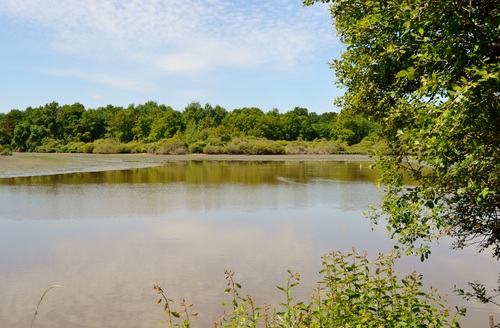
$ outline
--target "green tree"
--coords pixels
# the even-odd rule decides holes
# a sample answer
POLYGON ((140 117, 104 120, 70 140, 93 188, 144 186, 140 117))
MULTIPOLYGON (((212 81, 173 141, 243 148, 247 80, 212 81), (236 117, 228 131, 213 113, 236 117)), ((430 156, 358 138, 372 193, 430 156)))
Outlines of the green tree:
POLYGON ((101 139, 105 137, 107 123, 106 118, 106 114, 102 108, 96 109, 89 109, 82 113, 80 120, 81 131, 82 131, 81 141, 86 142, 92 142, 98 139, 101 139))
POLYGON ((22 151, 35 151, 37 147, 43 144, 44 140, 52 139, 54 140, 59 138, 61 129, 57 119, 57 114, 60 108, 57 102, 51 102, 42 107, 34 108, 28 107, 25 112, 21 121, 16 124, 13 133, 12 146, 22 151))
POLYGON ((331 133, 334 139, 345 142, 349 145, 359 144, 363 139, 371 134, 371 133, 376 131, 376 124, 367 119, 362 115, 351 115, 343 113, 337 116, 335 121, 332 125, 332 129, 331 133))
POLYGON ((14 130, 17 125, 23 120, 24 116, 24 112, 14 109, 5 114, 0 114, 0 145, 11 145, 12 140, 14 135, 14 130))
POLYGON ((76 103, 72 105, 64 105, 58 108, 56 115, 56 122, 59 129, 59 134, 56 139, 67 141, 81 141, 82 137, 82 133, 81 118, 85 111, 85 107, 81 103, 76 103))
POLYGON ((264 137, 266 129, 265 115, 261 109, 255 107, 247 108, 235 109, 231 112, 227 114, 222 122, 226 127, 232 130, 232 135, 236 137, 240 136, 242 134, 246 136, 259 137, 264 137))
POLYGON ((162 111, 155 119, 151 126, 149 138, 148 141, 157 141, 164 138, 172 138, 178 132, 182 130, 182 126, 181 113, 176 111, 169 107, 165 107, 162 111))
POLYGON ((307 140, 312 140, 317 137, 309 121, 308 109, 299 107, 295 107, 292 111, 288 111, 282 116, 285 139, 291 141, 296 140, 300 138, 307 140))
POLYGON ((108 124, 108 136, 117 140, 121 142, 131 142, 134 138, 133 128, 135 124, 137 117, 134 105, 130 105, 127 109, 120 108, 112 117, 108 124))
POLYGON ((182 120, 184 125, 186 126, 190 123, 194 122, 196 125, 200 122, 205 118, 207 113, 204 109, 199 102, 190 102, 186 107, 182 113, 182 120))
POLYGON ((264 118, 264 127, 265 125, 264 137, 269 140, 284 140, 284 129, 282 119, 278 109, 274 108, 266 113, 264 118))
MULTIPOLYGON (((496 260, 500 257, 500 7, 497 1, 485 0, 450 0, 446 1, 424 0, 386 0, 382 1, 360 0, 324 1, 330 3, 331 15, 341 40, 347 46, 341 58, 331 64, 345 93, 337 102, 349 113, 361 113, 379 122, 391 155, 381 156, 379 165, 383 170, 381 182, 387 186, 381 210, 372 215, 375 221, 382 215, 387 216, 389 232, 411 253, 417 251, 424 259, 430 252, 429 242, 441 236, 451 236, 457 249, 473 244, 481 251, 488 249, 496 260), (405 172, 419 184, 408 187, 402 183, 405 172)), ((306 5, 317 1, 305 0, 306 5)))
POLYGON ((199 132, 205 127, 205 120, 207 115, 207 111, 203 108, 199 102, 190 102, 186 107, 182 113, 181 118, 184 129, 184 140, 186 144, 190 144, 197 141, 199 132))
POLYGON ((22 152, 30 150, 30 148, 28 145, 28 139, 30 138, 31 132, 31 126, 28 122, 24 121, 23 121, 16 125, 13 132, 12 145, 12 146, 22 152))
MULTIPOLYGON (((226 109, 218 105, 212 108, 210 105, 210 109, 207 114, 211 121, 210 126, 211 127, 215 128, 222 124, 223 119, 224 119, 227 114, 228 113, 226 109)), ((205 107, 207 110, 207 105, 205 107)))
POLYGON ((134 136, 133 138, 137 140, 147 140, 149 136, 151 131, 151 127, 157 119, 158 120, 162 115, 162 112, 167 109, 165 105, 159 105, 154 101, 149 101, 144 104, 138 105, 135 109, 137 118, 134 123, 132 130, 134 136))
POLYGON ((322 115, 317 115, 314 111, 309 114, 309 119, 311 126, 318 138, 325 139, 329 139, 332 137, 331 133, 332 127, 335 121, 338 114, 334 112, 327 112, 320 114, 322 115))

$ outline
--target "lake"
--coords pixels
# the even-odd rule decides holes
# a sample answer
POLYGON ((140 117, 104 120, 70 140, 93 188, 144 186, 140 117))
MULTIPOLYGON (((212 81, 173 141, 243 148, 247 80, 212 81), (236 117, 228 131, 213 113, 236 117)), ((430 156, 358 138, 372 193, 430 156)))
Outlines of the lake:
MULTIPOLYGON (((29 327, 39 299, 50 285, 62 285, 49 291, 40 305, 34 327, 157 327, 164 315, 152 285, 159 284, 170 298, 194 304, 192 311, 200 314, 194 321, 195 327, 208 327, 223 314, 224 308, 219 302, 231 300, 223 292, 225 288, 224 269, 231 269, 243 288, 242 293, 252 295, 260 306, 267 301, 275 306, 284 299, 277 287, 285 284, 288 269, 301 273, 301 283, 296 289, 296 300, 305 299, 320 277, 321 256, 333 250, 348 251, 354 246, 358 252, 367 251, 373 259, 379 252, 390 253, 392 242, 381 225, 371 229, 371 224, 362 214, 369 204, 378 205, 383 192, 374 185, 378 174, 369 161, 170 161, 156 167, 99 172, 89 172, 0 179, 0 327, 29 327)), ((424 285, 438 287, 441 293, 451 293, 455 284, 464 287, 467 281, 481 280, 494 287, 498 276, 498 262, 491 260, 488 254, 476 254, 474 249, 451 251, 446 240, 434 247, 430 259, 423 263, 413 257, 402 258, 397 264, 397 270, 403 273, 418 272, 424 274, 424 285)), ((464 301, 450 294, 448 306, 462 305, 468 307, 468 316, 461 320, 463 327, 488 327, 488 315, 496 312, 496 320, 500 322, 497 308, 464 301)))

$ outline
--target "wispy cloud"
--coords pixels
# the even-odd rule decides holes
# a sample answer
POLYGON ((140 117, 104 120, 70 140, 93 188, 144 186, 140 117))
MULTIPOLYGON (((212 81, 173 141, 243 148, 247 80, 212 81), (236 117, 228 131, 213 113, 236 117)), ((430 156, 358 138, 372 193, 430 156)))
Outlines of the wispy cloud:
POLYGON ((124 77, 114 76, 109 74, 101 73, 92 73, 75 70, 49 69, 43 69, 42 71, 47 74, 55 76, 64 77, 76 77, 80 79, 93 82, 102 85, 108 86, 119 89, 137 92, 144 92, 152 90, 153 86, 142 83, 139 79, 135 79, 124 77))
MULTIPOLYGON (((72 0, 0 0, 0 16, 29 23, 42 30, 53 51, 95 59, 109 60, 116 58, 129 62, 140 63, 151 69, 177 73, 203 71, 227 67, 247 68, 268 67, 279 69, 293 69, 303 57, 311 55, 322 42, 330 42, 331 31, 318 23, 318 16, 329 15, 324 8, 302 8, 301 0, 249 1, 215 0, 72 0)), ((106 83, 128 84, 132 88, 134 83, 115 81, 100 77, 106 83)))

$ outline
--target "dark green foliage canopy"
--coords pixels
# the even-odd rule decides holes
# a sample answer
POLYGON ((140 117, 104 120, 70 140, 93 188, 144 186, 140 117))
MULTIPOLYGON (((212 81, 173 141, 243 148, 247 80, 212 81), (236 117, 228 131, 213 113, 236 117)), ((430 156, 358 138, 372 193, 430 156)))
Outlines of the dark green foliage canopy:
MULTIPOLYGON (((60 105, 56 102, 37 107, 30 107, 23 111, 15 109, 5 114, 0 113, 0 145, 19 151, 59 152, 92 151, 92 145, 82 146, 104 139, 111 139, 111 144, 122 143, 132 143, 153 144, 163 140, 175 138, 192 152, 218 153, 233 140, 238 140, 242 138, 292 141, 301 140, 330 140, 337 137, 331 133, 337 123, 337 113, 332 112, 319 115, 305 108, 297 107, 290 111, 282 114, 276 109, 264 113, 261 109, 254 107, 235 109, 229 112, 220 106, 202 105, 197 102, 190 102, 182 112, 154 101, 149 101, 143 104, 136 105, 132 104, 125 108, 117 106, 109 105, 95 109, 86 109, 82 104, 60 105), (205 150, 206 145, 213 147, 205 150)), ((258 153, 282 153, 282 146, 276 148, 274 144, 264 142, 265 149, 258 153), (273 145, 268 150, 267 145, 273 145)), ((140 148, 136 151, 147 152, 147 147, 140 148)), ((329 152, 320 148, 319 152, 329 152)))
MULTIPOLYGON (((343 113, 361 113, 380 123, 383 137, 387 143, 390 155, 380 156, 380 165, 384 171, 381 181, 387 188, 381 211, 373 214, 375 222, 381 215, 388 216, 388 227, 394 237, 412 253, 415 249, 425 258, 430 252, 428 242, 443 235, 452 236, 457 248, 475 244, 481 250, 491 247, 494 258, 500 259, 500 2, 488 0, 399 0, 389 1, 353 0, 329 1, 334 24, 346 49, 341 58, 331 63, 339 82, 347 92, 338 100, 343 113), (419 184, 411 187, 403 184, 403 174, 407 174, 419 184)), ((306 6, 317 1, 304 0, 306 6)))

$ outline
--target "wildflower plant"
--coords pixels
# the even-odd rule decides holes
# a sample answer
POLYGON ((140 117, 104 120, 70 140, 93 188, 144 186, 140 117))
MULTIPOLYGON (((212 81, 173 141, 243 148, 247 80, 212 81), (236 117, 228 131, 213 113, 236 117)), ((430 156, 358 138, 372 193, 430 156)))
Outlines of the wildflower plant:
MULTIPOLYGON (((422 276, 414 272, 400 277, 394 270, 394 264, 399 254, 393 253, 386 255, 380 254, 371 262, 365 253, 360 254, 353 249, 350 253, 333 252, 322 257, 322 278, 317 288, 313 289, 307 301, 294 301, 293 290, 300 284, 300 274, 289 271, 285 286, 276 287, 284 294, 284 299, 275 309, 266 303, 261 307, 257 306, 255 300, 248 295, 242 296, 242 285, 236 282, 234 272, 226 269, 225 274, 227 286, 223 293, 231 295, 231 301, 221 302, 225 308, 221 317, 214 323, 214 327, 264 327, 268 328, 373 327, 460 327, 458 320, 460 316, 465 314, 465 310, 457 308, 454 312, 445 307, 445 298, 432 287, 427 292, 423 291, 422 276)), ((190 327, 188 308, 183 301, 181 311, 177 312, 171 308, 172 300, 167 298, 159 286, 154 287, 161 296, 159 303, 164 302, 164 309, 168 317, 169 327, 190 327), (173 322, 183 314, 187 315, 179 325, 173 322)))

